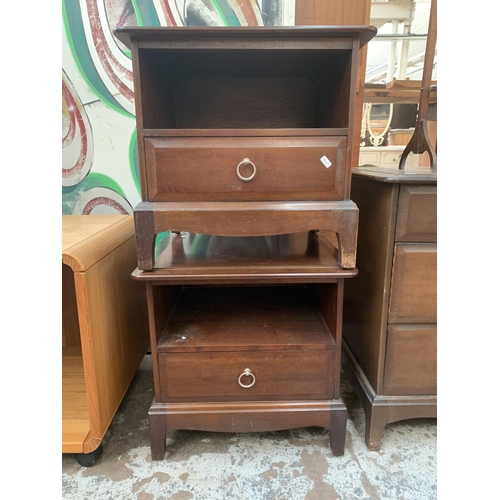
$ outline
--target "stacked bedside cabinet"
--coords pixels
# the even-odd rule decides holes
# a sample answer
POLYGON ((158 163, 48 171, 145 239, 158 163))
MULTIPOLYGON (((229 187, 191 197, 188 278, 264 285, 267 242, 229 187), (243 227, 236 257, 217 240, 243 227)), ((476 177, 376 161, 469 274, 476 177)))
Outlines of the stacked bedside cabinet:
POLYGON ((334 454, 343 454, 346 412, 339 393, 342 280, 355 274, 358 209, 350 199, 350 155, 359 138, 353 131, 359 48, 375 35, 377 29, 367 26, 343 27, 271 28, 118 28, 114 34, 132 50, 142 201, 134 210, 138 263, 134 277, 147 283, 150 317, 150 330, 155 367, 155 399, 150 414, 153 459, 163 457, 166 430, 185 428, 225 431, 271 430, 320 424, 331 429, 334 454), (320 274, 311 262, 303 268, 316 239, 328 247, 331 269, 323 268, 320 274), (193 240, 198 245, 202 236, 218 239, 216 247, 228 249, 223 253, 192 253, 186 242, 193 240), (155 236, 164 231, 172 232, 165 250, 172 258, 155 259, 155 236), (232 262, 229 274, 207 272, 212 260, 218 264, 232 262), (202 285, 213 287, 209 293, 192 288, 202 285), (251 265, 247 252, 255 252, 256 261, 251 265), (235 285, 230 294, 220 285, 235 285), (229 304, 241 313, 235 319, 229 304), (256 284, 264 288, 244 288, 256 284))
POLYGON ((359 276, 346 285, 344 309, 344 329, 343 364, 345 373, 361 399, 366 413, 365 441, 370 450, 379 450, 385 424, 411 418, 437 416, 437 175, 424 168, 400 170, 375 167, 353 168, 352 197, 360 209, 358 260, 359 276))

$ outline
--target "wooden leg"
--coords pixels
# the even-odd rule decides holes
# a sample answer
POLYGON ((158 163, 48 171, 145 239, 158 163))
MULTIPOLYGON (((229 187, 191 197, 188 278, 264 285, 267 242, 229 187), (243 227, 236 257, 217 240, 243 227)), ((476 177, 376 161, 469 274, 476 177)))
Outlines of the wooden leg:
POLYGON ((339 259, 339 265, 344 269, 351 269, 356 267, 356 246, 357 240, 355 234, 354 236, 348 230, 342 233, 338 232, 339 244, 339 251, 338 255, 339 259))
POLYGON ((146 208, 149 204, 141 203, 136 208, 134 212, 134 216, 136 235, 136 245, 138 268, 141 270, 152 270, 154 266, 154 248, 156 236, 154 221, 154 214, 152 210, 146 208), (146 205, 146 207, 141 207, 141 205, 146 205))
POLYGON ((338 242, 338 249, 339 265, 345 269, 356 268, 356 262, 357 241, 358 225, 358 211, 347 211, 341 214, 341 221, 339 229, 337 230, 338 242))
POLYGON ((346 433, 347 411, 344 407, 344 409, 337 409, 331 411, 330 429, 330 444, 332 452, 334 456, 340 456, 344 455, 346 433))
POLYGON ((166 420, 166 415, 159 413, 153 413, 149 412, 149 428, 150 436, 151 456, 152 460, 162 460, 165 454, 167 429, 166 420))
POLYGON ((366 419, 365 430, 365 441, 369 450, 376 451, 380 449, 382 436, 386 425, 388 421, 388 407, 381 407, 373 406, 370 404, 365 405, 365 415, 366 419))

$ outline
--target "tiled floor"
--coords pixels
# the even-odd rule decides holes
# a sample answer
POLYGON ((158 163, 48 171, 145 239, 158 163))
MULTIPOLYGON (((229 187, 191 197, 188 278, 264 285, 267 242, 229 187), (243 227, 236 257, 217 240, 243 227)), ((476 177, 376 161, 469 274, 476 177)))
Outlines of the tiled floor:
POLYGON ((167 442, 167 452, 163 461, 150 461, 147 413, 152 397, 152 371, 150 355, 146 357, 104 440, 102 457, 90 468, 80 467, 72 455, 62 455, 62 490, 64 499, 90 499, 185 500, 189 499, 286 500, 376 499, 385 500, 431 500, 437 498, 437 421, 433 419, 417 419, 387 425, 379 452, 368 451, 364 442, 364 412, 358 399, 347 382, 343 381, 342 394, 349 412, 345 455, 335 458, 330 451, 328 433, 325 429, 313 428, 255 434, 234 434, 182 431, 174 432, 167 442))

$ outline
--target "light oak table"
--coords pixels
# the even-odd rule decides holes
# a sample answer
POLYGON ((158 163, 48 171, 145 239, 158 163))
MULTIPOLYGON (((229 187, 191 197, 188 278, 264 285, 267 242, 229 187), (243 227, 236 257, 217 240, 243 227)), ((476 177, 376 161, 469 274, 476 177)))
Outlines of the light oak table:
POLYGON ((145 289, 129 277, 136 265, 135 234, 132 216, 111 215, 77 216, 62 216, 62 453, 73 453, 80 465, 91 466, 102 452, 101 442, 149 346, 145 289))

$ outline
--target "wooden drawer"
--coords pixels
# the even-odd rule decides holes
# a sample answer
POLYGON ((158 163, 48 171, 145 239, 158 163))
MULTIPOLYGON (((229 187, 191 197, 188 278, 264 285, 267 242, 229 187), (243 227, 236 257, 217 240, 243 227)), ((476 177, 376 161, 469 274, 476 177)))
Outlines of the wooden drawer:
POLYGON ((242 137, 232 138, 221 137, 182 138, 145 138, 147 188, 149 201, 251 201, 274 200, 343 200, 346 162, 346 137, 242 137), (238 164, 241 177, 246 178, 253 176, 250 181, 240 179, 237 172, 238 164), (255 166, 240 163, 247 157, 255 166))
POLYGON ((437 395, 437 328, 435 324, 410 324, 408 325, 389 325, 388 330, 386 356, 384 375, 383 394, 388 395, 437 395))
MULTIPOLYGON (((319 399, 332 399, 334 383, 334 349, 324 350, 297 351, 223 352, 181 353, 159 353, 160 391, 162 402, 188 401, 262 400, 319 399), (247 388, 242 388, 237 380, 247 367, 255 377, 254 386, 247 388)), ((251 384, 254 379, 250 376, 243 376, 240 381, 245 385, 251 384)))
POLYGON ((398 214, 395 237, 396 241, 437 242, 437 186, 411 186, 401 185, 398 206, 398 214))
POLYGON ((395 246, 388 319, 389 323, 437 323, 437 244, 413 243, 397 243, 395 246))

